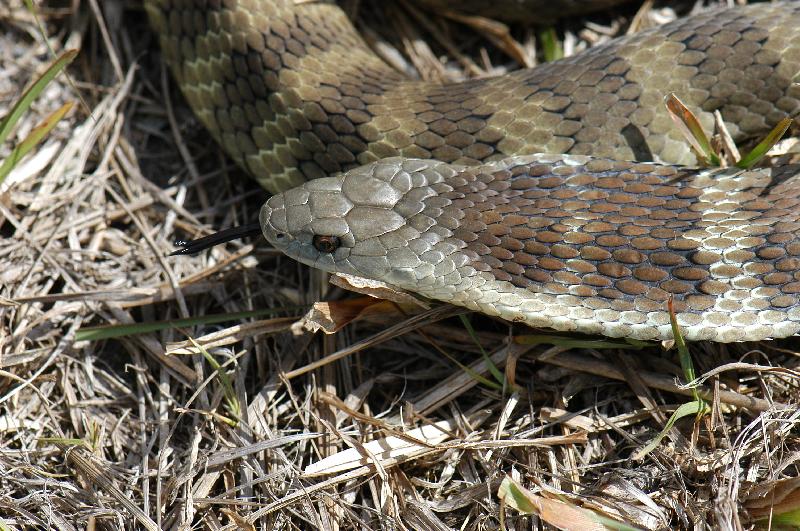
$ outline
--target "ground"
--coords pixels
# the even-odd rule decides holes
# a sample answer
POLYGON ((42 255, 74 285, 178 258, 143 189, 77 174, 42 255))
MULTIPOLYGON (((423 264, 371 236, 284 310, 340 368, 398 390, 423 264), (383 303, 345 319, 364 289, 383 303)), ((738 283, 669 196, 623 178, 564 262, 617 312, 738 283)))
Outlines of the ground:
MULTIPOLYGON (((0 528, 291 529, 498 529, 502 517, 508 529, 585 529, 592 518, 605 517, 642 529, 767 527, 769 518, 798 508, 798 339, 750 344, 689 346, 710 412, 685 417, 669 430, 667 420, 680 405, 692 402, 675 349, 559 337, 439 306, 426 309, 355 296, 279 255, 259 240, 230 243, 194 257, 167 257, 175 240, 254 221, 265 194, 228 160, 196 121, 163 66, 139 2, 47 2, 32 13, 18 0, 0 5, 0 117, 7 114, 23 89, 66 49, 81 49, 65 76, 58 76, 17 123, 0 152, 1 161, 48 115, 70 100, 75 106, 0 186, 0 528), (319 300, 350 301, 316 308, 333 314, 342 328, 335 334, 310 333, 293 324, 319 300), (529 490, 537 513, 529 516, 502 504, 497 492, 508 477, 529 490), (652 453, 642 452, 664 430, 652 453)), ((368 40, 399 68, 414 75, 444 80, 490 75, 540 62, 560 47, 566 55, 644 25, 667 21, 692 2, 634 2, 626 8, 561 22, 545 30, 513 25, 509 34, 496 22, 415 9, 406 2, 394 3, 343 1, 368 40)))

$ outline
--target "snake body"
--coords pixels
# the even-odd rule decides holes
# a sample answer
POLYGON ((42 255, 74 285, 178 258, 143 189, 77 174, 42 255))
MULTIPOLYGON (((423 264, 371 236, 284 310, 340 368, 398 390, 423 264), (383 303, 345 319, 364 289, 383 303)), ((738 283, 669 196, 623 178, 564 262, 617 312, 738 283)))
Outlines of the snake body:
POLYGON ((693 171, 674 166, 636 163, 569 155, 517 156, 470 168, 428 160, 392 158, 355 169, 341 176, 316 180, 269 199, 260 211, 261 227, 268 241, 288 255, 313 267, 375 279, 419 294, 533 326, 640 339, 672 338, 667 302, 672 295, 679 325, 686 339, 728 342, 790 336, 800 330, 800 167, 787 165, 771 170, 743 171, 721 170, 693 171), (335 246, 320 247, 319 237, 335 238, 335 246))
POLYGON ((230 155, 272 193, 296 187, 269 200, 261 211, 261 222, 266 238, 293 257, 317 267, 378 279, 411 291, 531 325, 646 339, 671 338, 665 302, 671 294, 686 338, 734 341, 789 336, 800 330, 800 258, 797 168, 790 165, 758 171, 688 170, 678 166, 624 162, 639 159, 692 165, 695 159, 663 109, 663 95, 675 91, 710 129, 712 111, 719 110, 736 138, 756 135, 800 107, 800 92, 791 82, 800 69, 800 1, 785 1, 710 12, 602 45, 565 60, 499 77, 442 86, 409 80, 382 63, 364 44, 338 6, 323 3, 296 3, 292 0, 229 0, 225 1, 146 0, 146 6, 178 82, 199 117, 230 155))

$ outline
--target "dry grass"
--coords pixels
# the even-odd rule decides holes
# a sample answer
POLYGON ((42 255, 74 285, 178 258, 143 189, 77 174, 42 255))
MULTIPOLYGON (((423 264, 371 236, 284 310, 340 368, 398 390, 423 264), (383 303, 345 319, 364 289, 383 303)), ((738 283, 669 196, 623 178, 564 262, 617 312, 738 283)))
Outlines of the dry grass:
MULTIPOLYGON (((798 343, 795 339, 746 345, 692 344, 697 373, 704 375, 712 414, 680 420, 653 453, 636 462, 631 457, 664 428, 668 416, 691 393, 675 385, 681 374, 675 351, 507 344, 508 337, 534 332, 472 315, 474 339, 450 307, 404 313, 391 304, 371 307, 364 318, 329 336, 288 330, 312 301, 341 299, 347 294, 260 244, 232 243, 197 257, 165 258, 175 234, 191 237, 254 220, 264 195, 226 159, 198 125, 160 65, 156 45, 137 2, 89 0, 75 8, 43 8, 41 15, 55 52, 77 46, 83 50, 71 69, 72 85, 61 76, 16 128, 15 141, 66 100, 84 100, 0 190, 0 528, 115 529, 497 529, 501 512, 497 487, 509 475, 550 503, 557 500, 645 528, 751 528, 757 519, 798 506, 798 343), (215 324, 178 323, 165 329, 93 341, 76 341, 76 331, 91 326, 162 321, 263 310, 261 315, 215 324), (489 371, 482 351, 517 384, 503 388, 489 371)), ((390 24, 367 2, 349 1, 344 6, 358 15, 367 37, 398 67, 442 80, 492 74, 542 59, 534 30, 516 27, 511 34, 490 21, 429 14, 393 3, 390 24), (429 28, 445 28, 432 39, 429 28)), ((8 0, 0 8, 0 117, 26 83, 51 59, 33 19, 18 0, 8 0)), ((559 40, 568 54, 628 30, 635 8, 559 25, 559 40)), ((507 509, 505 524, 513 529, 552 528, 546 521, 507 509)), ((669 18, 670 12, 643 7, 634 24, 669 18)), ((350 312, 363 309, 358 301, 331 311, 350 312)))

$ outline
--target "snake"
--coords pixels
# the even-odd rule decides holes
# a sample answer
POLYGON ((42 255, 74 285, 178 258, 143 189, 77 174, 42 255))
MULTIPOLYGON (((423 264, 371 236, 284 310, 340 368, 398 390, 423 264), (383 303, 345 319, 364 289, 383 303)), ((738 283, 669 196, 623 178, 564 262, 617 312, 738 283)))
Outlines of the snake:
POLYGON ((794 81, 800 69, 800 1, 789 0, 710 10, 590 48, 572 57, 495 77, 440 84, 411 79, 386 64, 367 46, 341 8, 332 3, 289 0, 146 0, 145 6, 168 65, 195 114, 225 151, 272 195, 260 210, 259 223, 266 240, 289 256, 316 268, 373 279, 409 292, 534 327, 645 340, 673 339, 670 304, 684 339, 729 342, 787 337, 800 332, 800 168, 790 161, 759 169, 694 168, 698 160, 663 106, 664 95, 677 93, 708 131, 718 110, 735 140, 753 138, 800 109, 800 91, 794 81))

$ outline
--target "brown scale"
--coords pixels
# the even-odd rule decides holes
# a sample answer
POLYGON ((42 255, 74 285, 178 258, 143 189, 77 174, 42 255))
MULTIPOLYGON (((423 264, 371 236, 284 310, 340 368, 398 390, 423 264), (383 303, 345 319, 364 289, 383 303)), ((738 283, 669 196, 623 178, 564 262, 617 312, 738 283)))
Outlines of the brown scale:
MULTIPOLYGON (((409 80, 383 63, 364 43, 340 8, 329 3, 288 0, 145 0, 145 7, 160 37, 163 53, 191 106, 215 138, 236 161, 273 192, 388 156, 435 158, 448 162, 471 163, 512 155, 545 152, 584 154, 615 158, 691 163, 694 159, 660 103, 667 92, 674 91, 710 124, 711 112, 719 109, 736 138, 757 134, 800 107, 799 94, 790 82, 800 65, 800 6, 797 2, 759 4, 736 10, 708 13, 596 47, 574 57, 496 78, 475 80, 445 86, 409 80)), ((635 192, 610 181, 609 196, 635 192)), ((542 2, 559 12, 564 3, 542 2)), ((581 5, 584 1, 572 0, 566 5, 581 5)))
MULTIPOLYGON (((541 163, 521 165, 488 175, 463 172, 459 177, 468 181, 443 197, 470 197, 475 206, 460 213, 464 217, 453 237, 465 243, 465 250, 475 270, 490 272, 496 278, 536 292, 596 297, 614 301, 615 309, 659 310, 672 294, 680 311, 701 311, 714 306, 715 298, 732 288, 721 279, 749 276, 738 281, 740 289, 775 288, 769 302, 775 310, 798 304, 795 294, 800 293, 800 239, 795 235, 800 227, 800 189, 796 178, 786 179, 800 170, 798 166, 775 168, 770 183, 739 183, 751 200, 736 205, 736 210, 749 218, 747 230, 740 230, 740 239, 757 238, 752 249, 733 249, 733 238, 705 235, 704 244, 684 237, 703 228, 714 229, 714 225, 701 219, 701 213, 715 207, 699 201, 699 196, 721 183, 712 179, 692 179, 672 168, 659 168, 657 176, 650 168, 629 163, 597 160, 580 167, 541 163), (563 225, 554 213, 565 206, 564 198, 579 196, 604 200, 608 188, 627 189, 628 216, 595 218, 591 199, 570 206, 573 225, 563 225), (667 227, 650 228, 653 215, 660 217, 664 204, 674 214, 687 214, 686 219, 667 227), (627 183, 642 178, 648 182, 648 188, 633 188, 627 183), (651 193, 657 192, 662 200, 654 207, 651 193), (645 236, 635 229, 645 226, 645 236), (644 177, 638 171, 651 172, 644 177), (702 245, 713 250, 698 249, 702 245)), ((460 209, 454 204, 444 209, 460 209)))

